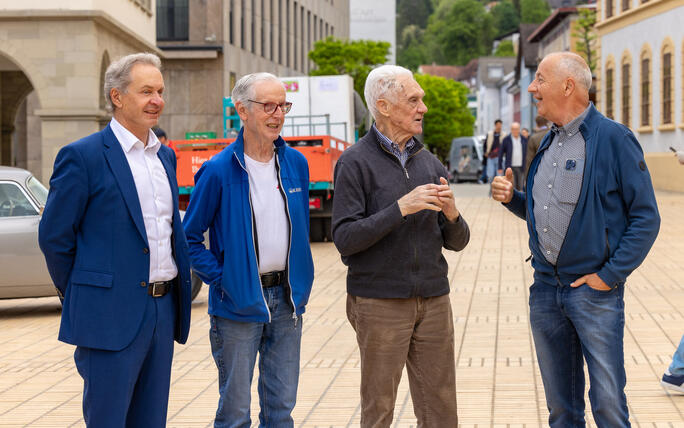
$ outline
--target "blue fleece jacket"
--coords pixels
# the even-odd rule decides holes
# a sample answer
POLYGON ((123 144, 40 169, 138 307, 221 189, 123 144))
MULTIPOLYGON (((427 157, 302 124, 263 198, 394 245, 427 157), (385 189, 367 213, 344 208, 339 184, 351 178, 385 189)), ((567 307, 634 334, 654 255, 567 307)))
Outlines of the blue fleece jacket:
MULTIPOLYGON (((270 314, 264 296, 259 276, 256 241, 249 190, 249 180, 245 165, 243 131, 241 129, 236 140, 217 155, 205 162, 195 176, 195 187, 183 221, 193 270, 206 283, 210 285, 208 314, 243 322, 270 322, 270 314), (203 245, 204 233, 209 228, 210 250, 203 245)), ((313 263, 309 243, 309 208, 308 199, 309 173, 307 161, 301 153, 291 148, 279 137, 274 143, 276 155, 276 167, 281 190, 286 198, 286 207, 290 229, 290 239, 287 263, 287 289, 291 303, 297 316, 303 313, 310 294, 313 280, 313 263)))
POLYGON ((530 166, 525 193, 517 191, 507 208, 520 217, 527 220, 532 261, 535 272, 535 280, 555 285, 559 279, 565 285, 586 274, 595 273, 611 288, 625 282, 630 273, 643 262, 658 234, 660 219, 651 180, 640 145, 630 130, 623 125, 604 117, 593 105, 579 129, 586 141, 586 157, 581 192, 564 241, 560 249, 556 266, 549 263, 544 256, 538 240, 533 212, 532 186, 541 158, 553 139, 553 133, 548 133, 541 142, 540 147, 530 166))

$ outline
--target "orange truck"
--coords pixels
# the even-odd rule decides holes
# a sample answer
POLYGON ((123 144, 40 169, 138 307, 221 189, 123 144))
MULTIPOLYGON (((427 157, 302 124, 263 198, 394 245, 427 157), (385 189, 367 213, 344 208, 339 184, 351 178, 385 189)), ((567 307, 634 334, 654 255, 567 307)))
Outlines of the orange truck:
MULTIPOLYGON (((310 239, 315 242, 325 240, 332 241, 331 225, 332 199, 334 189, 333 174, 335 165, 342 152, 349 147, 350 143, 329 135, 315 135, 311 136, 294 136, 283 137, 289 145, 303 154, 308 161, 310 177, 309 196, 310 222, 310 239)), ((183 140, 172 140, 169 145, 174 149, 177 159, 177 177, 180 196, 180 209, 186 209, 194 184, 194 174, 198 171, 202 164, 234 141, 234 137, 221 139, 183 140)))

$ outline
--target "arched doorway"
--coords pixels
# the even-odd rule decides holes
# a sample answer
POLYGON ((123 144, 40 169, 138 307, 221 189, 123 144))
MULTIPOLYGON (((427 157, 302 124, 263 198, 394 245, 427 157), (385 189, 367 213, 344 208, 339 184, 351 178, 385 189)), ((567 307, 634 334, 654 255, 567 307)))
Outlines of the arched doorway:
POLYGON ((31 170, 35 173, 39 173, 41 165, 41 128, 40 119, 34 115, 34 111, 39 108, 39 102, 33 86, 28 77, 12 59, 0 52, 0 165, 15 166, 31 170))

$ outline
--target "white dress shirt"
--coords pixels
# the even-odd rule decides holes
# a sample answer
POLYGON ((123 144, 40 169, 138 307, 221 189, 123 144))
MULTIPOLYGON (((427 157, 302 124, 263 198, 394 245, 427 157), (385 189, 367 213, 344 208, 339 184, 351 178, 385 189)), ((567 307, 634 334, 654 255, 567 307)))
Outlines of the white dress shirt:
POLYGON ((147 147, 134 135, 120 124, 116 119, 112 118, 110 125, 124 152, 133 176, 142 212, 149 248, 150 263, 149 282, 166 281, 177 277, 177 268, 173 257, 171 244, 173 207, 172 194, 167 174, 161 161, 157 155, 161 145, 155 134, 149 129, 147 147))

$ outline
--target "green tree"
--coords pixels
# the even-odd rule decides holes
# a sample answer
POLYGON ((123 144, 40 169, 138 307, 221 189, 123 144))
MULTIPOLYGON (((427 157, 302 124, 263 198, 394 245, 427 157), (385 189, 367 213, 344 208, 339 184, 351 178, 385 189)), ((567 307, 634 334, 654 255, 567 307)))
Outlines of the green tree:
POLYGON ((405 67, 415 71, 419 65, 433 62, 427 56, 426 42, 424 35, 425 31, 416 25, 409 25, 403 29, 401 36, 398 40, 397 47, 397 63, 405 67))
POLYGON ((338 39, 331 36, 314 43, 314 49, 308 53, 308 57, 317 67, 308 73, 313 76, 322 75, 335 75, 348 74, 353 78, 354 88, 363 98, 363 90, 368 73, 376 66, 385 63, 389 54, 390 43, 381 41, 359 40, 350 41, 338 39))
POLYGON ((512 40, 502 40, 498 45, 494 53, 494 56, 501 57, 514 57, 515 55, 514 46, 512 40))
POLYGON ((550 9, 546 0, 520 0, 520 23, 542 23, 550 14, 550 9))
POLYGON ((482 3, 477 0, 442 0, 435 12, 431 17, 427 28, 426 37, 428 44, 431 48, 432 60, 439 63, 465 65, 470 59, 489 54, 493 36, 493 18, 485 9, 482 3))
POLYGON ((448 157, 452 139, 456 137, 472 135, 474 118, 467 106, 467 100, 468 88, 461 83, 441 77, 420 74, 416 74, 415 78, 425 92, 424 101, 428 108, 424 118, 423 128, 424 142, 428 149, 432 151, 443 161, 448 157))
POLYGON ((491 9, 490 12, 495 30, 495 37, 508 33, 519 28, 519 22, 520 20, 518 12, 512 2, 508 0, 505 0, 500 2, 491 9))
POLYGON ((596 9, 582 8, 579 11, 579 17, 575 23, 575 26, 572 32, 572 36, 576 38, 575 48, 576 52, 584 58, 593 73, 594 73, 596 65, 596 57, 597 57, 595 45, 596 34, 593 26, 596 24, 596 9))
POLYGON ((406 27, 415 25, 417 27, 421 29, 426 29, 428 22, 428 20, 434 9, 431 1, 421 0, 397 0, 397 4, 396 8, 397 16, 396 22, 397 40, 399 40, 403 31, 406 27))

